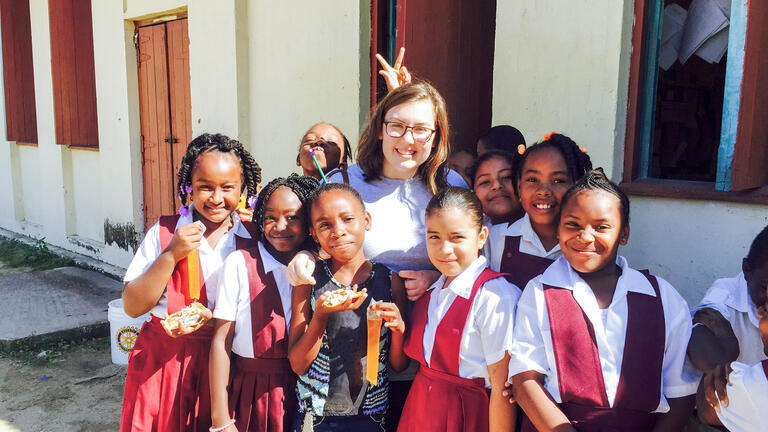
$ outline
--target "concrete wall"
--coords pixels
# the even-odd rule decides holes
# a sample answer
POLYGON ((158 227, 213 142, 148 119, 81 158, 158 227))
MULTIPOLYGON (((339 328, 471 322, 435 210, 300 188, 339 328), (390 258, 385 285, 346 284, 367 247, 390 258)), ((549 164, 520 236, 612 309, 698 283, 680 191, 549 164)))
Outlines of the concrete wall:
MULTIPOLYGON (((70 149, 55 142, 50 43, 47 0, 30 0, 33 58, 39 145, 27 146, 0 140, 0 188, 7 192, 0 195, 0 205, 9 211, 0 211, 0 228, 38 238, 45 237, 47 242, 125 268, 133 255, 131 243, 142 236, 143 218, 142 169, 136 53, 133 42, 135 22, 185 14, 189 15, 191 112, 193 136, 205 132, 221 132, 240 139, 251 150, 262 167, 264 180, 296 171, 295 157, 301 135, 314 123, 324 121, 335 123, 355 143, 368 108, 370 17, 370 0, 322 3, 310 1, 280 2, 253 0, 92 0, 94 51, 99 139, 99 150, 70 149), (114 241, 115 232, 124 237, 114 241)), ((0 102, 0 137, 5 137, 4 108, 0 102)))
POLYGON ((602 166, 615 179, 623 156, 625 116, 618 115, 617 107, 625 107, 633 6, 632 1, 576 0, 518 0, 497 2, 497 14, 494 65, 492 124, 509 124, 519 128, 528 142, 536 141, 551 130, 564 133, 589 150, 595 166, 602 166))
POLYGON ((292 170, 298 171, 295 159, 301 137, 310 126, 319 122, 330 122, 339 127, 352 143, 356 143, 361 123, 367 115, 369 104, 369 89, 370 3, 365 1, 321 2, 303 0, 294 2, 252 1, 248 3, 248 19, 250 95, 250 146, 256 159, 263 169, 265 179, 288 174, 292 170))
MULTIPOLYGON (((603 166, 614 180, 621 179, 626 121, 629 62, 634 1, 578 0, 574 1, 558 0, 543 1, 526 0, 497 3, 493 114, 493 124, 509 123, 520 128, 530 143, 551 130, 563 132, 588 149, 595 166, 603 166)), ((691 200, 632 197, 631 233, 629 245, 620 251, 635 268, 646 268, 670 281, 693 307, 716 278, 733 276, 740 271, 741 260, 755 235, 768 223, 768 214, 762 206, 691 200)))

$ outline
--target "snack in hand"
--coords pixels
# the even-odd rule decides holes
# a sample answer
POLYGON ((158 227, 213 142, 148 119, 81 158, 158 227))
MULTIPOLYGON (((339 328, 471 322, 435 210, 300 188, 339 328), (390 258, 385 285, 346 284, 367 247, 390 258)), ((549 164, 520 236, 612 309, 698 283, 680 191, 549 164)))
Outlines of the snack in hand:
POLYGON ((161 324, 169 335, 175 336, 181 333, 187 334, 196 331, 212 318, 212 313, 209 309, 200 303, 195 301, 188 306, 168 316, 163 320, 161 320, 161 324))
POLYGON ((334 307, 339 305, 343 303, 349 299, 356 299, 360 297, 364 294, 364 291, 356 291, 349 289, 345 289, 341 288, 330 292, 323 304, 327 307, 334 307))

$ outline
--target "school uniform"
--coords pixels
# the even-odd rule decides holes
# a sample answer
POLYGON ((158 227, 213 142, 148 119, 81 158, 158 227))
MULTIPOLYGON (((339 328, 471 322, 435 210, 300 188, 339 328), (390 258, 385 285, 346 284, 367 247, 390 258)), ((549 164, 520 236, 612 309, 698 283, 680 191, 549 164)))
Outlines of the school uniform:
POLYGON ((257 247, 232 253, 225 261, 221 286, 218 294, 214 318, 234 322, 235 329, 232 344, 232 357, 229 387, 229 407, 231 416, 236 419, 236 426, 239 431, 284 431, 289 425, 295 402, 295 378, 287 358, 288 350, 288 329, 291 315, 292 287, 286 277, 286 266, 275 259, 267 250, 261 241, 257 247))
POLYGON ((526 213, 522 218, 511 224, 502 223, 492 226, 489 232, 489 245, 487 249, 488 265, 493 270, 508 274, 507 279, 520 288, 524 289, 529 280, 542 273, 556 259, 562 255, 559 244, 555 245, 550 251, 546 250, 531 224, 529 215, 526 213))
POLYGON ((759 329, 759 318, 757 314, 757 308, 750 297, 743 273, 731 278, 725 278, 716 280, 707 292, 699 305, 695 308, 694 312, 704 308, 710 308, 716 310, 730 323, 739 344, 739 355, 736 361, 747 364, 754 364, 768 358, 763 351, 763 346, 759 329))
POLYGON ((404 348, 407 355, 421 364, 407 399, 398 428, 398 432, 417 431, 473 431, 488 430, 488 413, 490 381, 487 366, 501 361, 512 345, 512 327, 516 304, 520 296, 520 290, 504 279, 502 275, 487 268, 485 257, 479 257, 444 289, 445 276, 441 276, 415 304, 404 348))
MULTIPOLYGON (((600 309, 591 289, 562 256, 528 284, 518 303, 509 371, 509 377, 527 371, 535 371, 544 375, 544 387, 579 431, 646 431, 652 429, 658 413, 669 411, 668 398, 677 398, 695 394, 699 376, 686 360, 686 351, 691 332, 691 320, 685 300, 665 281, 630 268, 623 256, 616 259, 622 270, 611 303, 606 309, 600 309)), ((527 417, 523 422, 523 431, 535 430, 527 417)))
MULTIPOLYGON (((208 380, 208 356, 213 329, 209 324, 190 334, 171 339, 166 333, 159 322, 168 314, 174 313, 192 303, 188 290, 188 269, 186 257, 177 264, 159 301, 151 310, 152 319, 144 324, 129 357, 121 417, 121 431, 205 431, 210 425, 210 396, 208 380)), ((255 229, 246 227, 235 213, 232 228, 224 234, 214 248, 204 240, 199 247, 200 295, 199 301, 211 309, 215 307, 216 292, 224 260, 235 249, 248 247, 251 243, 255 229)), ((192 211, 187 215, 164 216, 149 229, 126 273, 124 281, 129 282, 142 275, 169 244, 177 227, 193 223, 192 211)))
POLYGON ((731 432, 745 432, 764 431, 768 430, 768 419, 764 411, 768 404, 768 364, 768 360, 764 360, 755 364, 750 365, 734 361, 731 365, 733 370, 730 374, 727 389, 729 403, 727 407, 721 406, 721 411, 716 413, 722 424, 731 432))

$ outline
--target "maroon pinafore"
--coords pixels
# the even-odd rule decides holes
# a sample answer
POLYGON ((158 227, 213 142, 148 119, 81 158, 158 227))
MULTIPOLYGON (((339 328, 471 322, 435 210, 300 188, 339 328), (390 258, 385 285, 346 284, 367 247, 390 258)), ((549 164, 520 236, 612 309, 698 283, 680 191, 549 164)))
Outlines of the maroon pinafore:
MULTIPOLYGON (((560 408, 579 432, 645 432, 653 429, 658 416, 654 412, 659 405, 661 396, 662 372, 665 344, 665 321, 658 282, 655 277, 643 271, 654 289, 656 297, 631 291, 627 293, 628 314, 626 336, 620 377, 613 407, 609 407, 593 326, 574 298, 573 290, 544 285, 544 295, 547 307, 561 399, 560 408)), ((536 430, 528 418, 523 419, 523 432, 536 430)))
MULTIPOLYGON (((160 324, 161 318, 153 317, 143 325, 129 358, 121 417, 120 432, 133 431, 207 431, 211 424, 208 360, 213 330, 213 326, 207 325, 193 333, 176 338, 169 337, 160 324)), ((192 303, 187 291, 187 257, 178 262, 166 287, 167 306, 169 315, 192 303)), ((160 244, 162 251, 169 245, 179 219, 179 215, 160 217, 159 230, 160 244)), ((241 249, 256 243, 255 230, 246 225, 253 238, 249 239, 236 237, 237 248, 241 249)), ((206 286, 201 266, 200 271, 200 302, 207 306, 206 286)))
POLYGON ((517 286, 520 290, 524 290, 528 282, 532 279, 545 271, 554 261, 553 259, 537 256, 519 251, 521 236, 506 236, 504 250, 501 259, 499 271, 508 274, 507 280, 517 286))
POLYGON ((259 247, 240 251, 244 256, 250 285, 251 315, 254 357, 248 358, 232 354, 232 365, 229 389, 229 406, 232 417, 236 419, 236 426, 239 432, 281 432, 290 429, 296 400, 295 391, 295 378, 287 358, 288 350, 287 325, 279 291, 272 273, 265 273, 259 247))
POLYGON ((404 348, 405 353, 410 357, 420 362, 420 367, 406 400, 398 428, 398 432, 454 432, 487 431, 489 426, 489 397, 484 386, 484 378, 463 378, 459 376, 459 355, 461 339, 472 304, 483 283, 504 275, 486 268, 475 281, 468 299, 457 296, 436 329, 434 346, 428 366, 424 356, 423 345, 424 332, 427 321, 430 295, 424 295, 417 301, 411 314, 412 320, 404 348))

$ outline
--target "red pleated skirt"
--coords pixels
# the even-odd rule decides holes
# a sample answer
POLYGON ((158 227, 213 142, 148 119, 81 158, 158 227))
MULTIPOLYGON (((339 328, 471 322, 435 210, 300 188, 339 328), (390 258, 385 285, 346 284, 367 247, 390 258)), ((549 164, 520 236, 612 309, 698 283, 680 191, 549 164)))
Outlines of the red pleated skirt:
POLYGON ((229 389, 229 406, 232 417, 236 419, 236 426, 239 432, 283 432, 291 429, 296 401, 295 390, 296 378, 291 369, 287 358, 270 359, 241 357, 233 354, 230 384, 229 389))
POLYGON ((121 417, 121 432, 131 431, 188 432, 206 432, 211 425, 209 375, 208 363, 213 327, 206 325, 194 333, 177 338, 171 338, 165 332, 158 318, 153 316, 151 321, 146 322, 142 328, 129 358, 121 417))
POLYGON ((459 377, 431 369, 422 365, 417 374, 406 400, 397 431, 402 432, 466 432, 487 431, 489 427, 489 397, 484 387, 484 380, 480 379, 476 380, 459 377))

